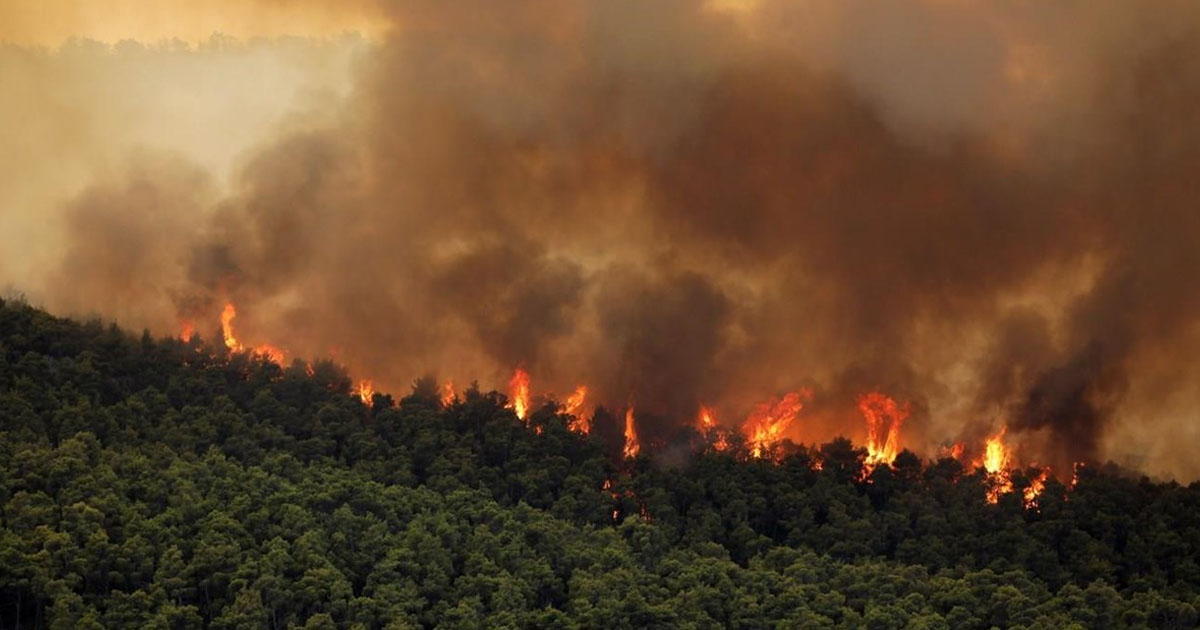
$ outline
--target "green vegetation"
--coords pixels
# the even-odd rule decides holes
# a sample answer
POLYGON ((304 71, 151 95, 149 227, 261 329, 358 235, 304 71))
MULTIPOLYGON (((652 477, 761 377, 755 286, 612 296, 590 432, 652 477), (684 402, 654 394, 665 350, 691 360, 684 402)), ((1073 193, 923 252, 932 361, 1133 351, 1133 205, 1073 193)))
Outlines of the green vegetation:
POLYGON ((1086 467, 1072 491, 1051 480, 1033 510, 1015 493, 987 505, 984 479, 949 459, 926 465, 909 453, 859 481, 862 453, 841 439, 813 451, 792 446, 778 465, 703 448, 668 467, 644 456, 623 471, 598 438, 575 434, 549 405, 533 414, 534 432, 514 417, 501 395, 474 390, 444 409, 431 382, 420 382, 399 402, 377 394, 369 408, 351 394, 348 375, 331 363, 287 367, 178 340, 139 338, 99 323, 77 324, 11 301, 0 303, 0 628, 189 628, 696 628, 790 629, 1195 628, 1200 621, 1200 487, 1134 479, 1110 469, 1086 467))

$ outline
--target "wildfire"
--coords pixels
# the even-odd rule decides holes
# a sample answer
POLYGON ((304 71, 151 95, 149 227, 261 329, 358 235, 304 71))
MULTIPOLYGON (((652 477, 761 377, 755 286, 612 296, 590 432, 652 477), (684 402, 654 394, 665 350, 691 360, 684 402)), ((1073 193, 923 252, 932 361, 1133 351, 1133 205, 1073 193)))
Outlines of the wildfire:
POLYGON ((1023 493, 1024 504, 1028 508, 1033 506, 1036 502, 1036 500, 1043 490, 1050 471, 1047 469, 1043 469, 1038 476, 1030 480, 1030 484, 1025 489, 1023 493))
POLYGON ((525 420, 528 412, 530 401, 530 378, 527 372, 518 367, 509 383, 510 389, 510 404, 518 418, 525 420))
POLYGON ((222 333, 226 347, 231 351, 240 351, 242 348, 235 336, 232 323, 237 314, 234 305, 230 302, 225 305, 221 315, 221 323, 222 333))
POLYGON ((445 407, 449 407, 453 403, 456 396, 454 388, 453 381, 448 380, 443 384, 440 399, 441 404, 445 407))
POLYGON ((583 412, 583 405, 589 389, 584 385, 580 385, 576 389, 566 400, 563 406, 564 413, 571 416, 568 427, 571 430, 581 433, 586 434, 590 433, 591 425, 591 420, 583 412))
POLYGON ((1013 487, 1009 470, 1012 457, 1004 442, 1006 427, 994 436, 989 438, 985 442, 985 449, 982 459, 975 464, 984 468, 989 478, 989 487, 987 491, 987 501, 993 504, 997 503, 1001 495, 1011 492, 1013 487))
POLYGON ((908 403, 902 405, 886 395, 879 392, 872 392, 859 397, 858 406, 868 424, 867 455, 864 465, 869 469, 881 464, 890 465, 900 451, 900 427, 909 414, 908 403))
POLYGON ((624 434, 625 440, 623 452, 624 457, 628 459, 636 458, 640 450, 640 446, 634 421, 634 409, 631 405, 627 410, 625 416, 625 425, 624 434))
POLYGON ((718 451, 723 451, 729 449, 729 443, 725 432, 718 429, 715 419, 715 412, 709 407, 701 405, 697 421, 697 429, 707 438, 715 431, 717 432, 717 437, 712 446, 718 451))
POLYGON ((369 380, 364 379, 359 381, 355 389, 355 392, 362 402, 367 405, 371 405, 375 391, 372 382, 369 380))
POLYGON ((751 455, 756 458, 763 457, 783 438, 784 433, 803 408, 804 402, 811 394, 807 389, 799 392, 790 392, 777 401, 760 403, 743 424, 743 432, 750 447, 751 455))
POLYGON ((181 322, 180 340, 189 341, 195 334, 195 327, 193 321, 188 320, 181 322))
MULTIPOLYGON (((226 346, 231 352, 242 352, 246 348, 237 340, 233 326, 233 321, 238 315, 232 302, 227 302, 220 316, 223 340, 226 346)), ((285 353, 280 349, 267 343, 252 347, 251 352, 262 356, 278 364, 283 364, 285 353)))

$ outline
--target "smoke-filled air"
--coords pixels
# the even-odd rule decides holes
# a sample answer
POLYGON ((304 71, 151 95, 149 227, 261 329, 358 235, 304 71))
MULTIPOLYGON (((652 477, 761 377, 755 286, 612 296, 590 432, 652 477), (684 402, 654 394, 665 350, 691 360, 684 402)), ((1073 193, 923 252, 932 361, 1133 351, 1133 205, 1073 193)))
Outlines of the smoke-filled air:
MULTIPOLYGON (((363 388, 402 393, 419 377, 432 376, 450 398, 472 383, 507 393, 519 416, 552 399, 577 415, 576 430, 608 431, 626 455, 681 456, 673 445, 682 426, 746 443, 752 456, 765 456, 783 439, 812 444, 843 435, 868 448, 867 466, 888 462, 903 448, 927 458, 949 453, 999 469, 1007 458, 1069 478, 1074 461, 1111 461, 1152 475, 1192 481, 1200 470, 1200 162, 1200 4, 1187 0, 1141 3, 1118 0, 989 3, 965 0, 481 1, 346 3, 344 26, 323 9, 289 35, 253 29, 184 42, 144 24, 127 38, 23 41, 11 32, 0 52, 0 222, 0 284, 59 314, 102 318, 161 336, 188 335, 285 363, 327 357, 346 366, 363 388)), ((238 5, 281 14, 296 9, 264 0, 238 5)))

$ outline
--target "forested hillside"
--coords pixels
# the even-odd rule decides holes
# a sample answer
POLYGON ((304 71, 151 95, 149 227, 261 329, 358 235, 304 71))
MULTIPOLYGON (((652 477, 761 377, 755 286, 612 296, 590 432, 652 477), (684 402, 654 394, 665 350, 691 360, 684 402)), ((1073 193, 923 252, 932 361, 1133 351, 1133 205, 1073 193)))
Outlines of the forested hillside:
POLYGON ((950 459, 926 463, 906 453, 862 478, 862 452, 843 439, 811 449, 790 446, 778 461, 747 458, 740 447, 718 452, 693 433, 662 450, 624 461, 598 430, 590 437, 567 429, 568 417, 549 404, 521 423, 499 393, 472 390, 445 406, 433 381, 421 381, 399 401, 377 393, 368 405, 353 394, 347 373, 330 362, 284 366, 202 342, 134 335, 98 322, 76 324, 11 300, 0 307, 0 628, 221 628, 439 628, 868 628, 872 629, 1105 628, 1195 628, 1200 621, 1200 484, 1158 483, 1104 466, 1083 466, 1071 487, 1052 479, 1031 506, 1016 491, 988 504, 984 476, 950 459))

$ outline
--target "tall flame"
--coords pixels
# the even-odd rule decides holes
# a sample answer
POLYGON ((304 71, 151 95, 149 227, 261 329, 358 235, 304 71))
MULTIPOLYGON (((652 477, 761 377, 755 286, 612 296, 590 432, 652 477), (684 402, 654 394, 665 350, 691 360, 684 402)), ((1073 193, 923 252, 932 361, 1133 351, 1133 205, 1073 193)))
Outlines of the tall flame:
POLYGON ((241 345, 237 340, 234 333, 232 321, 237 315, 236 310, 233 304, 230 302, 225 305, 220 318, 223 338, 226 346, 230 351, 237 351, 241 350, 241 345))
POLYGON ((624 457, 628 459, 636 458, 640 450, 640 446, 634 421, 634 409, 631 405, 627 410, 625 416, 625 425, 624 434, 625 440, 623 452, 624 457))
POLYGON ((868 425, 866 467, 870 469, 881 464, 890 465, 900 451, 900 427, 909 414, 908 403, 900 404, 888 396, 879 392, 872 392, 859 397, 858 406, 868 425))
POLYGON ((1009 470, 1012 457, 1010 452, 1004 442, 1006 427, 1002 427, 998 434, 985 440, 985 449, 982 460, 977 464, 983 467, 988 474, 990 484, 987 491, 987 502, 994 504, 998 502, 1000 496, 1014 490, 1009 470))
POLYGON ((571 416, 568 426, 569 429, 580 433, 586 434, 590 433, 591 425, 591 420, 587 417, 583 411, 583 407, 588 391, 587 385, 579 385, 576 389, 566 400, 563 405, 563 412, 571 416))
POLYGON ((509 383, 510 387, 510 404, 519 419, 525 420, 528 412, 530 400, 530 378, 527 372, 520 368, 517 368, 509 383))
POLYGON ((811 394, 808 390, 787 393, 780 400, 760 403, 749 416, 742 426, 752 456, 757 458, 765 456, 782 438, 785 432, 803 408, 804 402, 811 394))
POLYGON ((452 379, 447 381, 443 384, 440 399, 441 404, 445 407, 449 407, 453 402, 456 396, 452 379))

